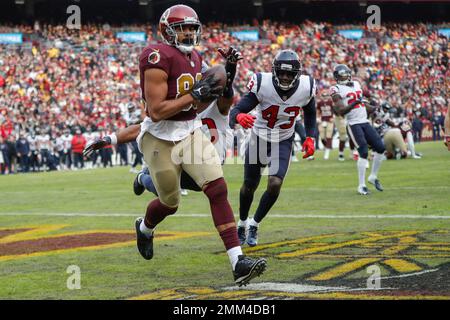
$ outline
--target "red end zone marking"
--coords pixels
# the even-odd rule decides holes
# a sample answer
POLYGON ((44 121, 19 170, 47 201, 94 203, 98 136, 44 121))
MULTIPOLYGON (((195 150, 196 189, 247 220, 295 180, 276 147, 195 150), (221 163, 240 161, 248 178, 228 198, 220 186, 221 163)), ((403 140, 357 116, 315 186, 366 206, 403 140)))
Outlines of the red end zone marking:
MULTIPOLYGON (((88 233, 90 234, 68 235, 57 237, 45 238, 12 242, 0 244, 0 256, 12 255, 29 254, 39 252, 44 252, 48 251, 70 249, 105 245, 130 241, 135 240, 135 233, 88 233)), ((160 238, 170 236, 169 234, 159 234, 155 237, 160 238)))

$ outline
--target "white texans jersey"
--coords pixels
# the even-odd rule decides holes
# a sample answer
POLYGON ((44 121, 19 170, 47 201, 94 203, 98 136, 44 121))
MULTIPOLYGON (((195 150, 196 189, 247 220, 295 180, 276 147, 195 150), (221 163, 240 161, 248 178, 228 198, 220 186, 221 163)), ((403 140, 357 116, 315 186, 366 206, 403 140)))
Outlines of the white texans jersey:
POLYGON ((60 138, 62 139, 64 143, 64 147, 63 151, 66 152, 71 149, 71 142, 73 138, 73 135, 71 134, 65 134, 60 138))
POLYGON ((37 140, 36 136, 29 135, 27 138, 28 141, 30 146, 30 151, 32 151, 32 152, 37 150, 37 140))
POLYGON ((314 79, 307 75, 301 75, 297 89, 290 97, 285 100, 277 92, 272 80, 272 73, 266 73, 254 74, 247 86, 248 90, 255 94, 259 102, 256 108, 257 112, 256 120, 252 129, 255 134, 265 140, 273 142, 279 142, 289 139, 294 133, 294 129, 295 121, 303 107, 307 105, 314 96, 316 91, 314 79))
MULTIPOLYGON (((353 86, 337 84, 330 88, 330 95, 339 94, 343 101, 345 105, 349 105, 358 99, 363 98, 363 91, 359 82, 357 81, 352 81, 353 86)), ((367 112, 364 103, 360 103, 355 106, 352 110, 345 115, 348 125, 351 125, 369 122, 367 118, 367 112)))
POLYGON ((203 126, 201 128, 205 135, 210 138, 216 149, 219 155, 222 164, 225 160, 228 143, 232 137, 230 138, 231 133, 229 129, 228 116, 222 115, 218 109, 217 100, 215 100, 202 112, 199 115, 202 121, 203 126))

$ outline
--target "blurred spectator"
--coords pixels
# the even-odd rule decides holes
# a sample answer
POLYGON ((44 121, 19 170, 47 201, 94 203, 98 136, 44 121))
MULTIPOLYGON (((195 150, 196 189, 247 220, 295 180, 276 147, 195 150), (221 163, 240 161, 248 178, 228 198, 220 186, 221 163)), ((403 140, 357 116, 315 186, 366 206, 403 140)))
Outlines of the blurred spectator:
POLYGON ((29 172, 29 161, 31 153, 30 150, 30 145, 28 141, 25 136, 24 132, 21 132, 15 146, 16 146, 17 156, 19 158, 20 168, 21 172, 29 172))
POLYGON ((14 137, 12 135, 7 138, 6 144, 8 148, 8 161, 9 173, 12 174, 16 173, 17 167, 17 156, 16 145, 14 137))
POLYGON ((433 139, 434 141, 442 139, 441 138, 441 130, 444 130, 441 128, 444 128, 444 120, 445 118, 440 111, 435 113, 431 120, 433 127, 433 139))
POLYGON ((3 174, 8 174, 8 164, 9 166, 8 157, 9 159, 8 151, 8 147, 4 140, 4 139, 1 135, 0 138, 0 173, 3 174))
MULTIPOLYGON (((33 41, 18 47, 0 43, 0 137, 15 142, 24 131, 30 147, 29 165, 32 172, 54 168, 69 169, 72 164, 72 134, 78 127, 87 140, 106 134, 133 122, 138 114, 140 97, 138 65, 139 55, 146 43, 127 43, 115 37, 115 31, 126 29, 146 32, 149 42, 154 41, 152 27, 145 25, 113 26, 107 25, 83 24, 81 30, 70 30, 61 25, 35 23, 30 25, 0 26, 1 32, 25 32, 33 41)), ((249 26, 235 26, 219 23, 211 23, 203 27, 202 42, 198 49, 209 66, 223 62, 216 48, 234 45, 244 54, 244 60, 240 62, 234 84, 236 101, 246 90, 246 83, 254 72, 270 72, 273 58, 279 49, 290 48, 298 52, 301 58, 304 73, 310 74, 317 79, 318 90, 327 89, 334 81, 332 71, 335 64, 346 63, 377 99, 386 101, 396 108, 397 116, 403 115, 413 122, 414 140, 420 141, 425 123, 431 120, 434 140, 440 138, 441 121, 437 114, 443 114, 450 104, 448 85, 450 74, 448 67, 448 38, 437 33, 439 26, 425 23, 385 23, 377 30, 367 30, 365 25, 333 25, 329 23, 305 21, 300 25, 265 20, 258 23, 260 41, 241 41, 231 35, 231 30, 245 29, 249 26), (365 30, 363 38, 356 40, 343 38, 337 30, 359 28, 365 30)), ((113 165, 114 153, 120 153, 122 164, 129 160, 129 152, 135 153, 132 172, 141 161, 139 152, 134 144, 104 150, 93 154, 87 166, 96 166, 99 154, 104 166, 113 165)), ((11 157, 8 152, 8 157, 4 159, 3 172, 10 171, 10 159, 15 160, 15 155, 11 157)), ((77 164, 84 160, 78 156, 77 164)))
POLYGON ((417 143, 421 142, 422 138, 422 133, 423 125, 424 125, 421 118, 421 114, 420 111, 416 111, 414 114, 414 116, 412 122, 412 127, 414 142, 417 143))
POLYGON ((82 134, 81 129, 77 128, 75 134, 72 139, 71 143, 72 153, 73 153, 74 167, 80 169, 84 168, 83 150, 86 144, 86 140, 84 136, 82 134))

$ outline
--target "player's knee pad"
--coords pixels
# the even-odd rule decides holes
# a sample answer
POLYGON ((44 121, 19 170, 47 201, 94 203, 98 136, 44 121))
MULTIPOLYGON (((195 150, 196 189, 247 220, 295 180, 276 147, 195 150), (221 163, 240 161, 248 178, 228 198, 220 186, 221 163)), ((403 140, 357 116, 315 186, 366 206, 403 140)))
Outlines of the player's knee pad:
POLYGON ((178 178, 177 174, 173 171, 168 170, 159 171, 155 172, 155 178, 154 183, 156 187, 157 184, 157 190, 160 201, 164 204, 169 207, 178 207, 180 200, 180 191, 178 186, 176 182, 178 178))
POLYGON ((174 208, 178 207, 180 200, 180 191, 178 190, 171 193, 166 193, 163 195, 159 195, 159 198, 162 204, 163 203, 165 206, 169 207, 174 208))
POLYGON ((368 157, 368 147, 367 145, 363 145, 363 146, 358 147, 358 150, 357 148, 360 157, 364 159, 367 159, 368 157))
POLYGON ((270 176, 268 180, 268 186, 267 190, 270 194, 274 196, 278 196, 280 192, 283 181, 281 178, 274 176, 270 176))

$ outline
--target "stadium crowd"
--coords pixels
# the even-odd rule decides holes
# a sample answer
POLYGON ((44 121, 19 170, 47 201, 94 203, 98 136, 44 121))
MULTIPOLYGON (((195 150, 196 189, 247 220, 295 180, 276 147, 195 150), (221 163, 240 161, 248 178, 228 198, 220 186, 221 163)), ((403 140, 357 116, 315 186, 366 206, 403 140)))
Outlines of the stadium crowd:
MULTIPOLYGON (((62 25, 42 25, 36 23, 31 26, 0 26, 0 32, 23 32, 25 42, 22 46, 0 44, 0 173, 81 168, 85 167, 82 151, 87 141, 97 136, 102 136, 127 125, 140 102, 138 57, 145 44, 124 42, 115 36, 117 30, 145 31, 149 42, 157 38, 156 30, 150 26, 136 25, 121 27, 89 24, 82 26, 81 30, 71 30, 62 25)), ((395 117, 406 117, 411 120, 416 141, 420 141, 424 124, 432 124, 433 140, 440 139, 446 111, 450 103, 448 93, 450 72, 448 68, 449 50, 447 38, 438 34, 436 26, 421 23, 387 24, 376 30, 366 30, 362 40, 350 40, 338 34, 338 30, 352 27, 306 21, 300 25, 265 21, 249 26, 240 26, 241 29, 251 28, 259 30, 260 41, 242 41, 232 36, 228 25, 213 23, 204 26, 201 45, 198 49, 208 64, 222 63, 216 48, 232 45, 240 49, 244 57, 235 80, 235 99, 245 92, 247 82, 253 72, 270 71, 273 57, 280 48, 295 49, 301 56, 305 73, 311 74, 317 79, 319 92, 325 92, 333 82, 332 67, 338 63, 345 63, 353 69, 354 75, 366 84, 373 98, 379 101, 387 101, 394 107, 395 117)), ((118 146, 104 150, 89 162, 89 166, 101 165, 126 164, 134 158, 133 169, 140 159, 134 146, 118 146)))

